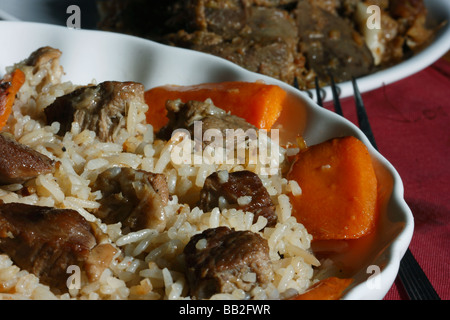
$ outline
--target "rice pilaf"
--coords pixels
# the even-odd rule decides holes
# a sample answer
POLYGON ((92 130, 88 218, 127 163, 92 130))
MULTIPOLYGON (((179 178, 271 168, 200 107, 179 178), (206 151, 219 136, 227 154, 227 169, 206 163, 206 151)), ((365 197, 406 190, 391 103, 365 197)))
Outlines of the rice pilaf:
MULTIPOLYGON (((16 266, 8 255, 0 253, 0 299, 191 299, 184 269, 183 250, 192 236, 210 228, 225 226, 239 230, 249 230, 259 234, 268 241, 270 258, 274 272, 273 280, 265 287, 256 286, 249 292, 238 289, 229 294, 221 293, 213 295, 210 299, 281 299, 306 290, 314 281, 314 267, 320 264, 311 252, 310 245, 312 238, 304 227, 291 215, 290 192, 300 194, 301 190, 295 181, 288 181, 282 174, 282 168, 272 175, 260 175, 260 164, 175 164, 169 156, 176 140, 163 141, 156 138, 152 126, 146 123, 145 113, 149 107, 145 104, 128 103, 127 108, 126 125, 111 142, 100 141, 93 130, 81 130, 77 122, 72 123, 71 130, 62 136, 57 134, 60 128, 58 121, 46 126, 44 119, 44 109, 58 97, 71 92, 80 86, 62 80, 64 73, 59 61, 53 60, 39 68, 28 65, 22 61, 6 69, 8 73, 19 67, 25 74, 26 81, 18 93, 13 107, 13 111, 3 131, 11 133, 18 142, 28 146, 54 160, 56 165, 54 173, 43 174, 22 184, 5 185, 0 187, 0 199, 5 203, 23 203, 32 205, 74 209, 88 221, 97 225, 107 236, 106 241, 118 249, 111 263, 96 281, 90 283, 82 271, 81 283, 63 294, 55 294, 33 274, 16 266), (164 210, 166 217, 166 227, 160 232, 154 229, 144 229, 124 233, 120 223, 106 224, 91 213, 100 207, 101 192, 91 190, 100 172, 112 167, 128 167, 166 175, 171 198, 164 210), (255 221, 253 213, 240 210, 215 208, 205 213, 195 205, 206 177, 212 173, 221 170, 231 172, 246 170, 258 173, 275 206, 278 220, 274 227, 266 227, 267 220, 262 217, 255 221), (27 193, 21 192, 26 187, 27 193)), ((287 151, 279 146, 279 154, 282 159, 287 151)), ((254 281, 250 275, 247 281, 254 281)))

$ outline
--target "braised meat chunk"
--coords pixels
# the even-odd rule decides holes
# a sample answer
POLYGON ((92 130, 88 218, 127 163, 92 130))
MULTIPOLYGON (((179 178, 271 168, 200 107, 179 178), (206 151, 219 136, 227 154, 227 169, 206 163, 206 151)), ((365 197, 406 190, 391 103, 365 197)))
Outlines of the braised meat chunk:
POLYGON ((211 211, 214 207, 227 208, 237 208, 245 211, 254 213, 254 223, 261 215, 267 219, 267 226, 271 227, 275 225, 277 221, 277 216, 275 211, 275 207, 271 199, 269 194, 258 175, 250 171, 239 171, 230 173, 226 171, 220 171, 212 174, 206 178, 204 185, 200 193, 200 198, 199 207, 205 211, 211 211))
POLYGON ((97 245, 96 232, 91 224, 80 215, 77 211, 69 209, 59 209, 15 203, 0 204, 0 251, 8 254, 19 267, 36 275, 42 283, 49 285, 56 292, 67 292, 68 266, 76 265, 87 270, 88 276, 90 281, 96 280, 111 261, 116 249, 106 243, 97 245), (91 256, 92 252, 95 256, 91 256))
POLYGON ((186 275, 190 288, 190 294, 199 299, 206 299, 217 293, 231 293, 236 289, 242 289, 247 292, 256 286, 264 287, 273 277, 273 270, 269 255, 269 249, 267 241, 258 234, 248 231, 236 231, 227 227, 219 227, 206 230, 200 234, 194 235, 184 249, 186 268, 186 275))
MULTIPOLYGON (((195 130, 197 121, 198 126, 201 126, 201 137, 204 137, 205 132, 210 129, 217 130, 224 138, 226 135, 226 130, 231 129, 235 130, 240 129, 244 132, 250 129, 257 129, 255 127, 239 117, 230 114, 212 104, 212 102, 190 101, 184 103, 179 100, 172 100, 167 102, 166 107, 168 113, 167 115, 169 119, 168 124, 157 133, 158 137, 165 140, 169 140, 173 132, 177 129, 184 129, 188 130, 191 136, 195 138, 196 134, 195 130)), ((200 141, 205 148, 211 141, 200 141)), ((224 143, 221 141, 217 143, 224 143)))
MULTIPOLYGON (((29 72, 33 75, 39 75, 38 77, 34 77, 32 85, 36 88, 36 93, 39 94, 43 90, 48 90, 49 85, 59 84, 64 73, 64 69, 60 64, 60 57, 62 56, 62 52, 58 49, 49 46, 45 46, 39 48, 31 53, 27 58, 17 64, 16 67, 24 71, 27 77, 29 72)), ((41 108, 37 108, 34 117, 36 118, 40 117, 42 112, 41 108)))
POLYGON ((104 81, 98 85, 87 86, 79 88, 68 94, 57 98, 52 104, 45 108, 45 113, 48 125, 56 121, 60 123, 59 135, 63 135, 67 132, 71 130, 72 122, 77 122, 82 130, 86 129, 95 131, 100 140, 106 142, 112 142, 118 134, 120 129, 126 128, 126 117, 133 103, 142 105, 145 104, 144 99, 144 87, 141 83, 131 82, 104 81))
POLYGON ((188 1, 183 12, 186 19, 186 27, 167 35, 164 41, 172 45, 209 53, 222 57, 240 65, 251 71, 265 74, 282 80, 292 84, 294 80, 303 70, 304 62, 297 49, 298 37, 294 19, 286 11, 273 7, 265 7, 247 6, 240 1, 188 1))
POLYGON ((31 53, 29 57, 25 60, 26 65, 29 66, 33 66, 38 68, 48 63, 52 63, 56 65, 59 65, 59 58, 61 57, 62 53, 60 50, 47 46, 38 49, 31 53))
POLYGON ((102 194, 101 204, 100 208, 93 213, 105 223, 109 224, 121 222, 124 229, 134 231, 146 228, 156 229, 161 232, 166 224, 166 219, 164 208, 167 204, 169 200, 169 191, 165 176, 162 174, 156 174, 142 170, 137 170, 125 167, 113 167, 102 172, 98 177, 93 187, 93 190, 100 190, 102 194))
POLYGON ((54 169, 54 161, 44 155, 25 145, 19 143, 12 137, 4 133, 0 133, 0 184, 24 183, 26 181, 36 177, 41 174, 51 173, 54 169))
POLYGON ((302 53, 306 56, 308 63, 308 68, 314 70, 320 79, 329 83, 330 73, 334 77, 336 81, 341 82, 369 73, 373 65, 373 57, 370 51, 365 44, 364 39, 354 30, 352 25, 347 21, 330 12, 312 4, 307 0, 300 0, 295 11, 301 46, 302 53))

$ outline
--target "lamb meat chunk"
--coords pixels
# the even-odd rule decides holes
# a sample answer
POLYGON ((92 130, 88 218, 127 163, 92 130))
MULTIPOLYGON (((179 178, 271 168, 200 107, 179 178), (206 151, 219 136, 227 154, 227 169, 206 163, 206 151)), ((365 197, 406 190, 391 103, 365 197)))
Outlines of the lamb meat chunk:
POLYGON ((243 31, 250 32, 252 39, 259 42, 262 41, 277 41, 281 39, 293 46, 297 45, 298 37, 298 31, 295 27, 295 21, 287 11, 274 8, 257 7, 253 7, 249 9, 249 11, 246 23, 246 29, 243 31))
POLYGON ((60 58, 63 53, 59 50, 49 46, 39 48, 30 54, 27 59, 26 59, 19 64, 22 67, 32 67, 32 74, 40 74, 40 82, 34 84, 38 93, 44 88, 51 84, 55 84, 59 83, 64 72, 63 68, 60 64, 60 58))
POLYGON ((240 0, 210 1, 195 0, 187 0, 180 9, 184 12, 186 30, 191 31, 197 31, 197 30, 214 32, 228 38, 236 36, 245 25, 246 15, 245 9, 240 0))
POLYGON ((49 285, 54 292, 63 293, 68 291, 67 280, 69 276, 67 268, 72 265, 76 265, 82 268, 86 267, 89 280, 96 280, 109 264, 116 249, 109 244, 105 243, 97 245, 95 227, 86 220, 76 210, 50 208, 17 203, 1 203, 0 208, 0 251, 8 254, 16 265, 36 275, 43 284, 49 285), (92 252, 96 253, 95 257, 91 257, 92 252))
POLYGON ((283 41, 257 41, 244 37, 238 37, 228 41, 224 41, 214 46, 207 46, 203 45, 197 46, 189 46, 191 49, 204 52, 218 56, 228 60, 250 71, 266 75, 280 80, 293 85, 295 79, 299 77, 306 72, 304 56, 295 49, 293 44, 283 41))
POLYGON ((46 64, 50 62, 58 62, 60 57, 63 54, 60 50, 47 46, 38 49, 31 53, 29 57, 25 60, 25 65, 30 66, 39 67, 46 64))
POLYGON ((293 83, 294 78, 304 72, 304 56, 297 51, 298 43, 298 34, 294 19, 289 15, 287 11, 276 8, 258 7, 246 7, 239 1, 232 1, 231 5, 219 4, 214 4, 195 1, 195 8, 186 8, 187 16, 192 15, 186 29, 182 29, 178 32, 167 35, 167 43, 177 46, 208 53, 227 59, 253 72, 257 72, 277 78, 289 83, 293 83))
POLYGON ((267 227, 273 227, 277 221, 277 216, 275 210, 275 206, 272 201, 268 192, 258 175, 250 171, 243 170, 230 173, 226 171, 215 172, 208 176, 200 193, 200 198, 199 207, 205 211, 210 211, 216 207, 237 208, 245 211, 254 213, 254 221, 255 223, 260 215, 267 219, 267 227))
POLYGON ((295 49, 296 45, 282 41, 261 41, 259 42, 247 37, 238 37, 228 40, 214 33, 205 31, 198 31, 191 33, 181 30, 180 32, 167 36, 169 44, 177 46, 207 53, 221 57, 241 66, 250 71, 267 75, 292 84, 295 78, 300 76, 306 72, 304 56, 295 49))
POLYGON ((361 35, 357 33, 347 21, 319 7, 311 4, 308 0, 300 0, 295 10, 301 46, 301 52, 305 55, 308 62, 307 68, 314 70, 320 80, 329 83, 331 73, 337 82, 341 82, 349 80, 353 77, 358 77, 370 73, 373 67, 373 57, 370 51, 367 47, 361 35))
POLYGON ((54 171, 54 161, 44 155, 25 145, 18 143, 11 135, 4 133, 0 133, 0 184, 4 185, 16 183, 23 183, 42 174, 50 173, 54 171))
POLYGON ((126 128, 126 116, 132 103, 145 104, 144 97, 144 87, 141 83, 131 82, 104 81, 98 85, 93 85, 79 88, 70 93, 60 97, 56 98, 54 102, 44 109, 48 125, 58 120, 60 126, 59 135, 63 135, 67 132, 71 130, 72 122, 77 122, 82 130, 86 129, 95 131, 99 139, 104 142, 113 142, 120 129, 126 128))
POLYGON ((191 295, 199 299, 206 299, 217 293, 231 293, 236 289, 242 289, 247 292, 256 286, 264 287, 273 277, 273 268, 270 260, 268 242, 258 234, 248 231, 236 231, 227 227, 218 227, 206 230, 192 237, 184 249, 186 268, 186 275, 191 295))
MULTIPOLYGON (((187 129, 193 139, 199 134, 195 132, 196 124, 201 125, 201 137, 204 138, 206 130, 213 129, 218 130, 224 138, 228 129, 240 129, 245 133, 249 129, 250 138, 257 138, 250 133, 256 132, 256 127, 250 124, 242 118, 230 114, 212 104, 212 102, 190 101, 184 103, 179 100, 171 100, 166 103, 167 115, 169 120, 166 126, 162 128, 157 134, 158 138, 169 140, 176 129, 187 129)), ((199 141, 204 148, 214 141, 199 141)), ((223 141, 219 141, 219 145, 223 146, 223 141)))
POLYGON ((90 282, 98 281, 105 269, 109 267, 110 264, 117 252, 117 249, 112 246, 111 244, 107 243, 100 243, 93 248, 90 253, 85 262, 85 268, 88 278, 90 282))
POLYGON ((127 228, 132 231, 148 228, 155 229, 159 231, 163 230, 166 224, 166 219, 164 208, 167 204, 170 196, 166 179, 163 174, 156 174, 142 170, 137 170, 125 167, 113 167, 102 172, 97 178, 93 186, 94 191, 99 190, 102 192, 102 196, 100 208, 93 213, 105 223, 110 224, 121 222, 124 229, 127 228))
POLYGON ((230 0, 212 0, 214 1, 195 0, 183 1, 177 8, 179 14, 184 20, 184 27, 178 29, 184 29, 189 32, 198 31, 206 31, 213 32, 222 36, 228 40, 237 36, 246 36, 251 37, 255 34, 263 35, 265 39, 272 38, 274 34, 284 39, 297 35, 295 27, 287 30, 286 26, 295 26, 295 22, 291 18, 286 10, 275 4, 280 1, 254 0, 255 1, 230 0), (285 33, 279 32, 284 29, 285 33), (266 21, 261 21, 262 17, 266 21))

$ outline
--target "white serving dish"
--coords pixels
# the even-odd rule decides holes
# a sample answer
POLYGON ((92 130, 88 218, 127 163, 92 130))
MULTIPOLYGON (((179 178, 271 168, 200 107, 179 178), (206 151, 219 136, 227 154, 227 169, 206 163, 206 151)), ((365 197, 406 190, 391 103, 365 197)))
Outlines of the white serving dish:
POLYGON ((380 184, 380 193, 383 197, 379 229, 373 236, 374 242, 363 250, 361 246, 356 246, 350 256, 343 256, 344 260, 359 257, 357 263, 350 263, 355 270, 355 281, 351 289, 344 298, 349 300, 358 299, 382 299, 391 287, 397 274, 400 261, 406 251, 412 237, 414 224, 412 214, 403 197, 403 185, 400 177, 391 164, 372 147, 364 135, 355 125, 341 117, 317 105, 306 94, 282 82, 256 73, 252 73, 221 58, 193 51, 166 46, 140 38, 114 33, 71 29, 54 25, 24 22, 0 21, 0 34, 7 50, 0 50, 0 76, 5 73, 5 68, 27 57, 33 51, 42 46, 51 46, 62 50, 61 64, 66 72, 63 80, 69 80, 76 84, 88 84, 94 79, 98 81, 113 80, 142 82, 146 88, 168 84, 188 85, 209 82, 232 81, 255 81, 259 80, 278 85, 287 91, 292 108, 289 114, 282 114, 280 119, 291 134, 301 133, 309 145, 324 141, 330 138, 346 135, 354 135, 367 145, 371 154, 380 184), (379 266, 381 273, 374 275, 369 266, 379 266))

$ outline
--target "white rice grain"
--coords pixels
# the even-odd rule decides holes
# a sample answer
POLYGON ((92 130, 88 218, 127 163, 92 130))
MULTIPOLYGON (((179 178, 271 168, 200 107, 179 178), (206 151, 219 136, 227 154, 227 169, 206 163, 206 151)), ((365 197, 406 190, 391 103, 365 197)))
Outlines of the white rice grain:
POLYGON ((51 197, 55 199, 56 201, 60 203, 64 201, 65 195, 64 193, 54 179, 51 174, 47 174, 45 175, 41 175, 36 178, 36 188, 37 192, 40 196, 47 197, 51 197))
POLYGON ((148 229, 143 229, 138 231, 129 233, 116 240, 116 244, 119 246, 123 246, 130 243, 135 242, 142 240, 146 237, 154 232, 154 230, 148 229))
POLYGON ((107 160, 103 158, 97 158, 95 159, 89 160, 86 165, 86 170, 91 170, 89 171, 96 170, 100 170, 108 167, 109 163, 108 160, 107 160))
POLYGON ((237 199, 237 202, 240 207, 241 206, 245 206, 251 203, 252 199, 252 197, 250 196, 242 196, 237 199))
POLYGON ((291 192, 293 196, 299 196, 302 194, 302 190, 297 181, 293 180, 290 180, 287 185, 287 192, 291 192))

